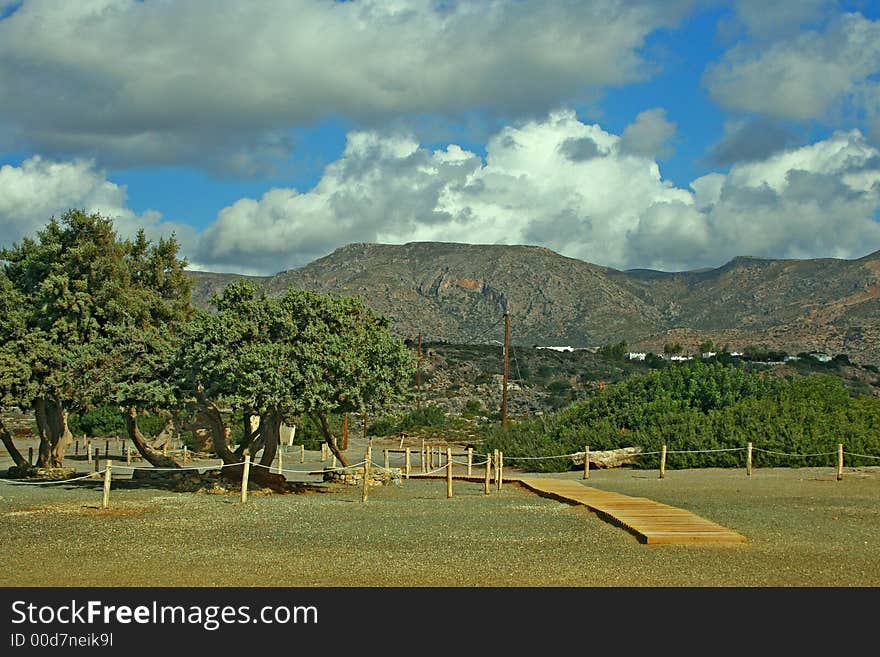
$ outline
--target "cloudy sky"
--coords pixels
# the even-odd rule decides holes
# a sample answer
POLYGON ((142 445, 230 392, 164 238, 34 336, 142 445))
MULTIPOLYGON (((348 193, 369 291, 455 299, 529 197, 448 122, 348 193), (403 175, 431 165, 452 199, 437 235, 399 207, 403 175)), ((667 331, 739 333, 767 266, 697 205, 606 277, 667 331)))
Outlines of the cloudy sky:
POLYGON ((123 237, 143 226, 150 237, 175 234, 192 269, 267 275, 305 264, 351 242, 441 241, 543 245, 565 255, 612 267, 675 270, 720 266, 734 256, 857 258, 880 249, 880 3, 875 0, 323 0, 0 0, 0 244, 13 245, 71 207, 110 215, 123 237))

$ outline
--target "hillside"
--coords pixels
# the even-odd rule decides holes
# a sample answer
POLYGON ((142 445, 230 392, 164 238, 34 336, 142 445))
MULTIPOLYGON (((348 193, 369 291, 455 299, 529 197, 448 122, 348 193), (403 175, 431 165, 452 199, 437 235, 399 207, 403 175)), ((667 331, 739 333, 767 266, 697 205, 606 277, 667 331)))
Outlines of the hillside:
MULTIPOLYGON (((880 363, 880 251, 856 260, 830 259, 780 260, 739 257, 716 269, 672 273, 643 270, 621 271, 562 256, 543 247, 420 242, 399 245, 353 243, 298 269, 286 271, 270 277, 249 277, 276 295, 291 285, 326 292, 362 296, 368 305, 391 320, 394 332, 411 339, 421 332, 425 340, 465 343, 503 340, 503 311, 509 309, 512 344, 594 346, 625 340, 632 349, 661 351, 666 342, 677 341, 693 353, 706 338, 739 350, 750 344, 763 344, 792 353, 814 350, 848 354, 855 362, 880 363)), ((207 308, 207 299, 237 275, 190 272, 193 282, 193 302, 207 308)))

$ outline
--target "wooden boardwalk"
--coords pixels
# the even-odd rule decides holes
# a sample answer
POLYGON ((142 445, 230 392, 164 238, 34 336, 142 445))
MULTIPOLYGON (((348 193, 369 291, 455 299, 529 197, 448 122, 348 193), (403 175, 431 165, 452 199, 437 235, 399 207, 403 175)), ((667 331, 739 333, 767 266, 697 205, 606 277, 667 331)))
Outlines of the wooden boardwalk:
POLYGON ((516 476, 509 479, 537 493, 571 503, 582 504, 605 519, 624 528, 634 534, 640 542, 648 544, 741 543, 746 541, 745 536, 690 512, 645 498, 634 497, 589 487, 573 480, 516 476))
MULTIPOLYGON (((524 475, 512 475, 502 479, 505 484, 515 483, 543 496, 550 497, 569 503, 584 505, 604 519, 625 529, 634 535, 640 543, 653 544, 744 543, 746 537, 730 529, 701 517, 691 512, 645 498, 635 497, 589 487, 576 480, 524 475)), ((411 474, 412 478, 436 478, 445 479, 445 475, 429 474, 411 474)), ((482 477, 454 475, 453 479, 462 479, 475 482, 485 481, 482 477)), ((494 491, 496 485, 494 479, 491 484, 494 491)))

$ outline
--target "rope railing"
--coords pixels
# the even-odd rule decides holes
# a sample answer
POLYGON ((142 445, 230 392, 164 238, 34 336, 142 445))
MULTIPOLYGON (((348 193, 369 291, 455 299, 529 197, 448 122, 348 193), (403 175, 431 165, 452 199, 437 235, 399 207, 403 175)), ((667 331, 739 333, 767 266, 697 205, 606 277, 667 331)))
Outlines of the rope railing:
POLYGON ((864 458, 872 459, 876 459, 880 460, 880 456, 867 455, 855 453, 851 452, 846 453, 850 456, 864 458))
POLYGON ((803 458, 810 457, 834 455, 838 452, 828 452, 805 454, 792 453, 780 452, 753 447, 753 451, 766 453, 781 456, 801 457, 803 458))
POLYGON ((97 475, 103 475, 106 471, 106 467, 105 469, 92 472, 86 475, 78 477, 55 480, 25 481, 14 479, 4 480, 13 485, 48 485, 69 483, 74 481, 87 480, 95 480, 97 475))

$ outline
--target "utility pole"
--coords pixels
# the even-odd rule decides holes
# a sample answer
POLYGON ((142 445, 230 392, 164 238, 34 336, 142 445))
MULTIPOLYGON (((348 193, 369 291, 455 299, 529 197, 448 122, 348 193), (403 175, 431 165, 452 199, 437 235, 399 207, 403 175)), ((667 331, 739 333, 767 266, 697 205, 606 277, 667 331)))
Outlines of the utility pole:
POLYGON ((417 401, 417 410, 421 410, 421 399, 422 395, 421 388, 421 367, 422 345, 422 336, 420 331, 418 337, 418 348, 417 352, 418 356, 417 361, 417 388, 418 392, 417 401))
POLYGON ((504 319, 505 323, 504 354, 503 381, 501 418, 502 424, 502 430, 507 430, 507 413, 508 391, 509 357, 508 359, 509 347, 509 312, 505 309, 504 319))

